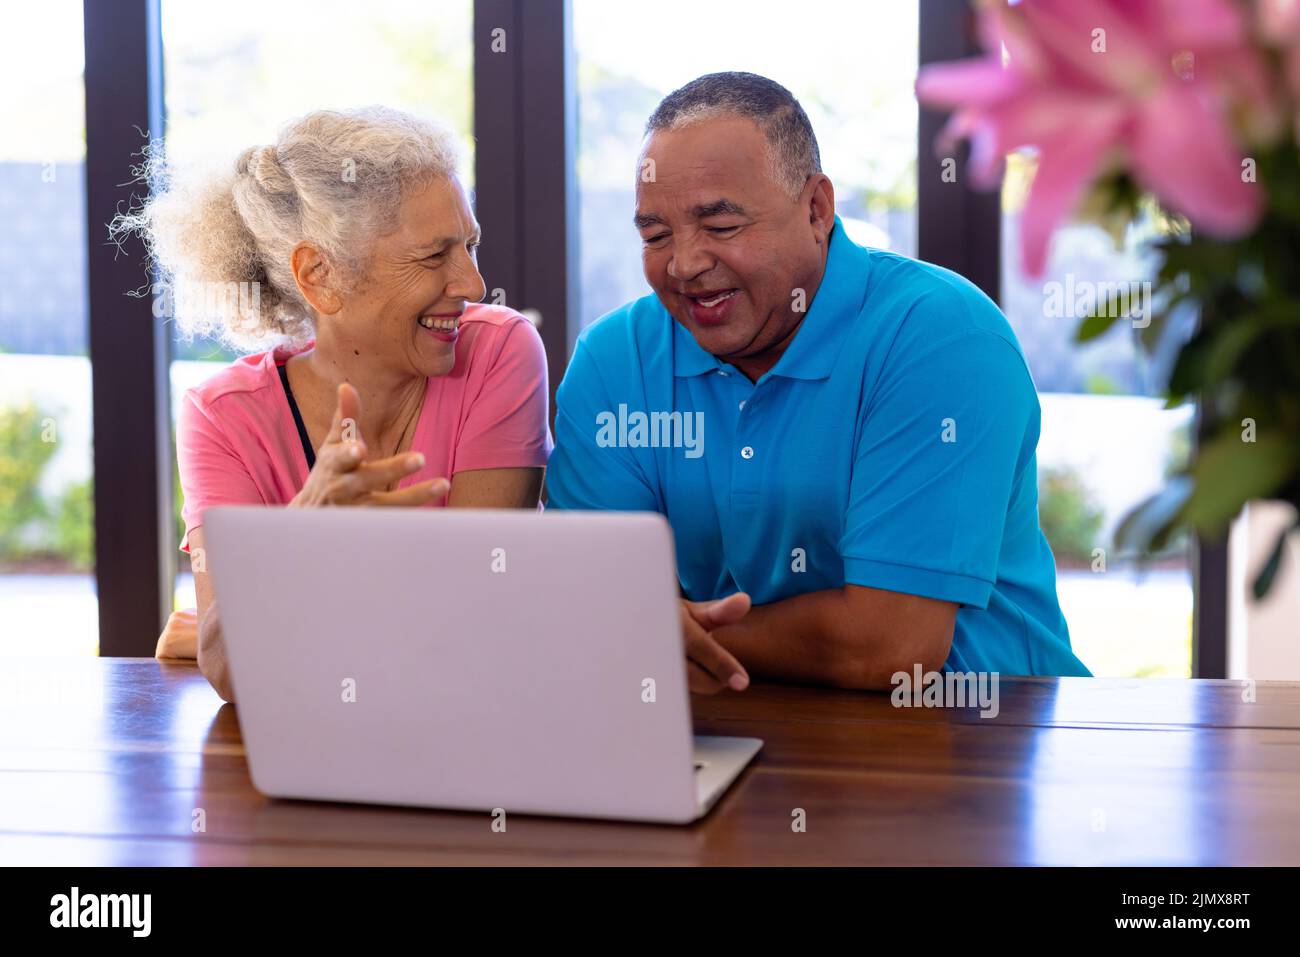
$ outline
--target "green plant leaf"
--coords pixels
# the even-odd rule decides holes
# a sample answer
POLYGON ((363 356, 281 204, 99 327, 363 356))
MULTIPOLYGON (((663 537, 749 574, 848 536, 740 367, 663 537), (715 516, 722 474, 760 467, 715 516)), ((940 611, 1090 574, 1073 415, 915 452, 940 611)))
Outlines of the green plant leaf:
POLYGON ((1253 596, 1258 600, 1264 598, 1271 589, 1282 562, 1288 537, 1290 533, 1300 527, 1300 519, 1296 524, 1280 532, 1269 557, 1255 579, 1252 588, 1253 596))
POLYGON ((1266 324, 1256 316, 1239 316, 1213 340, 1213 348, 1208 352, 1203 368, 1202 381, 1208 383, 1219 382, 1227 378, 1234 369, 1238 361, 1245 352, 1265 330, 1266 324))
POLYGON ((1120 522, 1115 533, 1116 544, 1122 549, 1132 548, 1140 552, 1157 550, 1177 526, 1181 510, 1193 491, 1193 481, 1188 475, 1177 475, 1170 479, 1165 487, 1141 502, 1127 513, 1120 522))
MULTIPOLYGON (((1079 324, 1075 333, 1075 343, 1084 343, 1097 338, 1105 333, 1120 317, 1116 315, 1107 316, 1094 313, 1084 318, 1079 324)), ((1118 312, 1118 310, 1109 310, 1113 312, 1118 312)))
POLYGON ((1220 536, 1245 503, 1253 499, 1270 497, 1292 474, 1300 460, 1300 444, 1292 437, 1266 433, 1253 442, 1243 441, 1237 427, 1233 425, 1222 431, 1200 448, 1191 469, 1195 486, 1182 511, 1182 518, 1206 535, 1220 536))

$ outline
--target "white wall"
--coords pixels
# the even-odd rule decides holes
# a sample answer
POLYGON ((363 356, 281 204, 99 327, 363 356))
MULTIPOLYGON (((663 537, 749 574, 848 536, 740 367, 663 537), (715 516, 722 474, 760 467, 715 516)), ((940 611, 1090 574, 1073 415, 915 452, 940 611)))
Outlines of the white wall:
POLYGON ((1269 594, 1261 601, 1256 601, 1251 590, 1256 576, 1271 552, 1278 532, 1295 521, 1295 509, 1288 504, 1277 502, 1251 503, 1234 524, 1229 541, 1229 599, 1230 603, 1228 676, 1235 679, 1252 678, 1263 680, 1300 680, 1300 534, 1291 534, 1277 577, 1269 594))

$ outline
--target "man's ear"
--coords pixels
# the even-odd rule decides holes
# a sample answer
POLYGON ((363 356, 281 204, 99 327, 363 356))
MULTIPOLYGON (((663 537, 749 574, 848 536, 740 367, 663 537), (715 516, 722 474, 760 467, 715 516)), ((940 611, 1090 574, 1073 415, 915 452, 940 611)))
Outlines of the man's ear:
POLYGON ((334 272, 318 248, 307 242, 301 242, 293 248, 291 255, 291 265, 299 292, 311 307, 320 315, 334 315, 342 309, 342 300, 337 291, 334 272))
POLYGON ((820 172, 812 175, 805 185, 802 198, 807 207, 810 225, 819 244, 827 242, 834 226, 835 206, 833 185, 825 174, 820 172))

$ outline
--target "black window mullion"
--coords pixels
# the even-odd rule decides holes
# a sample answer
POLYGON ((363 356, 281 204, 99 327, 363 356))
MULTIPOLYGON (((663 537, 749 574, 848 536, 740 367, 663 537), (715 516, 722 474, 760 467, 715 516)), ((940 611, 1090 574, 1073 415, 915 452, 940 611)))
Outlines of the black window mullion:
MULTIPOLYGON (((985 191, 971 190, 967 168, 969 149, 964 143, 953 156, 955 177, 944 177, 943 158, 935 152, 935 141, 947 118, 945 114, 918 106, 917 183, 917 258, 952 270, 968 278, 995 302, 1000 302, 1001 190, 985 191)), ((923 67, 927 64, 977 56, 983 52, 976 39, 972 10, 969 0, 920 0, 918 64, 923 67)))
POLYGON ((492 301, 494 290, 502 290, 508 307, 536 311, 541 317, 540 333, 548 356, 552 417, 555 391, 562 376, 578 326, 576 184, 576 88, 570 0, 474 0, 474 112, 476 213, 485 237, 478 260, 492 301), (504 40, 504 52, 493 49, 504 40))
POLYGON ((142 267, 144 251, 138 239, 129 239, 119 247, 108 243, 107 224, 145 188, 132 182, 131 167, 140 162, 146 134, 162 134, 162 62, 159 0, 85 0, 86 190, 89 335, 92 379, 96 573, 101 656, 151 656, 159 631, 171 607, 175 570, 172 521, 172 449, 169 401, 170 344, 153 312, 153 296, 129 296, 149 281, 142 267))

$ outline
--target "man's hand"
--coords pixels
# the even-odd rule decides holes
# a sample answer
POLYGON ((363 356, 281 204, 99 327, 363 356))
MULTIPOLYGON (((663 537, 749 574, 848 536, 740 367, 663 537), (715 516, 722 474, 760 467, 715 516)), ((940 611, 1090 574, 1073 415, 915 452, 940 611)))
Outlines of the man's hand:
POLYGON ((689 691, 696 693, 713 694, 727 687, 740 692, 749 686, 749 676, 737 659, 717 642, 710 633, 714 629, 737 622, 748 613, 751 604, 748 594, 740 592, 719 600, 704 602, 681 601, 682 625, 687 661, 689 691))

